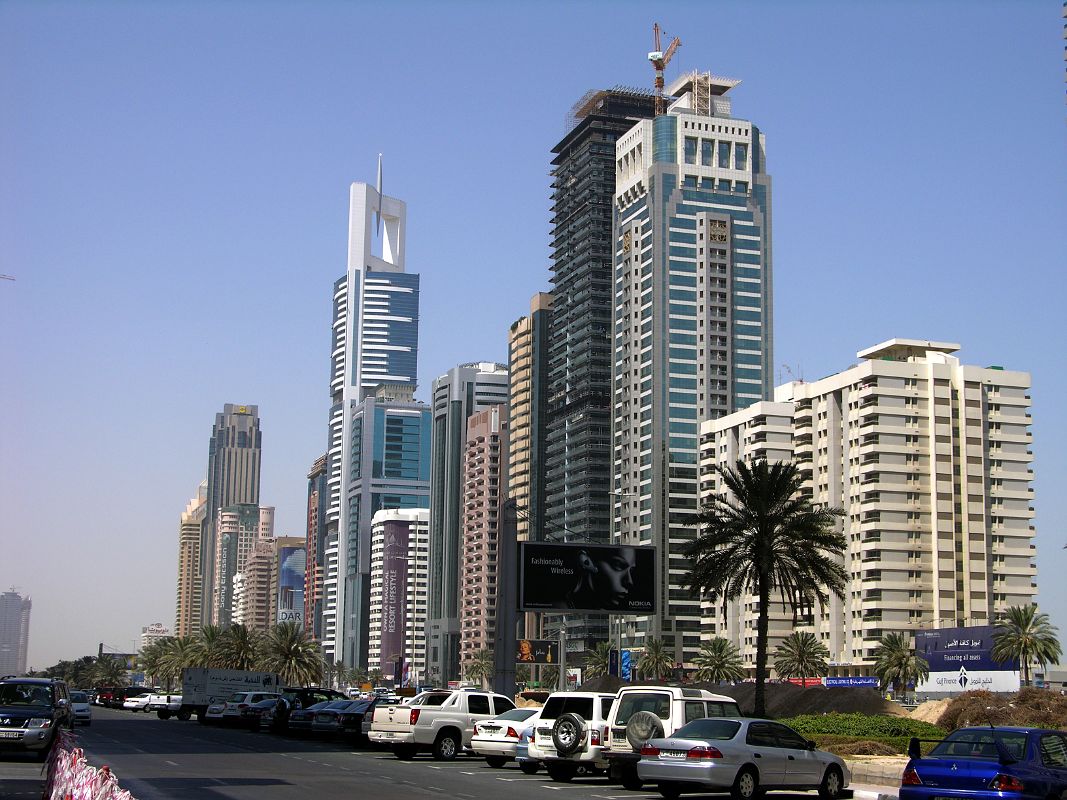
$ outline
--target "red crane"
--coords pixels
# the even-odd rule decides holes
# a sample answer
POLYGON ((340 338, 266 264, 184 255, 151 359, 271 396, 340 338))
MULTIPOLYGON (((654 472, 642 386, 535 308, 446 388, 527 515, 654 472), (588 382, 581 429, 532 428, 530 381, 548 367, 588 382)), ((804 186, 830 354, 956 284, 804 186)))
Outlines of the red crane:
POLYGON ((665 113, 666 107, 664 92, 664 69, 675 53, 681 42, 679 38, 675 36, 668 46, 666 51, 661 50, 661 30, 659 24, 654 23, 654 42, 655 50, 648 54, 648 59, 653 65, 655 72, 655 112, 657 116, 665 113))

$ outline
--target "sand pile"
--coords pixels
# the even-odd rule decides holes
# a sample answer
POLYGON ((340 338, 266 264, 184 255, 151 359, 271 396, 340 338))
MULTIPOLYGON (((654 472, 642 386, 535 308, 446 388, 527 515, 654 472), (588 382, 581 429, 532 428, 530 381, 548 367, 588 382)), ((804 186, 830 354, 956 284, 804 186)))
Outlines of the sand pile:
POLYGON ((930 700, 921 704, 910 712, 909 716, 913 719, 933 724, 937 724, 942 715, 949 705, 949 700, 930 700))

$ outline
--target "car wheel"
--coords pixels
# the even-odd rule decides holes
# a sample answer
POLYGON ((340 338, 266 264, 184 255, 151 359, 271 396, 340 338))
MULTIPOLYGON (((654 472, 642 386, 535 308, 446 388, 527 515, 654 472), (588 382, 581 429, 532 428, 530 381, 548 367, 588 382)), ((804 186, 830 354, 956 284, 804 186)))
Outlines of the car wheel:
POLYGON ((658 791, 665 800, 678 800, 681 794, 679 789, 676 785, 667 783, 660 783, 658 786, 658 791))
POLYGON ((397 759, 406 761, 414 759, 416 752, 414 747, 407 745, 393 745, 393 754, 397 759))
POLYGON ((621 785, 626 789, 632 791, 640 791, 644 784, 638 774, 635 766, 630 766, 623 769, 621 776, 621 785))
POLYGON ((161 710, 157 712, 157 717, 162 720, 168 720, 171 715, 170 711, 166 710, 161 710))
POLYGON ((488 766, 494 768, 503 768, 509 760, 507 757, 501 756, 486 756, 485 760, 488 766))
POLYGON ((840 769, 836 766, 829 766, 826 771, 818 790, 820 797, 824 800, 837 800, 841 797, 843 785, 843 777, 840 769))
POLYGON ((177 719, 180 721, 188 721, 191 717, 191 711, 178 711, 176 714, 177 719))
POLYGON ((455 759, 460 747, 460 743, 457 738, 455 733, 449 732, 443 732, 438 737, 434 743, 432 752, 434 759, 444 761, 450 761, 455 759))
POLYGON ((571 713, 565 713, 556 720, 552 728, 552 741, 558 753, 566 756, 576 752, 584 745, 585 733, 585 720, 577 714, 571 713))
POLYGON ((745 767, 737 775, 730 791, 731 797, 735 800, 752 800, 759 796, 759 782, 757 772, 751 767, 745 767))
POLYGON ((527 775, 535 775, 539 770, 539 763, 535 761, 519 761, 519 767, 522 772, 527 775))
POLYGON ((549 762, 545 766, 549 776, 553 781, 560 782, 569 782, 574 778, 577 771, 575 765, 567 763, 549 762))

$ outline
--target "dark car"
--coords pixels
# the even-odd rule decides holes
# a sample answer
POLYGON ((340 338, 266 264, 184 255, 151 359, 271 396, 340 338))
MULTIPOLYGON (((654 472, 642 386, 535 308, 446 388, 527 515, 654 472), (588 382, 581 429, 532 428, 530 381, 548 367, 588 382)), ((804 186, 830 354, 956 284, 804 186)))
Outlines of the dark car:
POLYGON ((17 677, 0 678, 0 749, 35 753, 42 760, 46 759, 59 728, 73 729, 74 720, 68 691, 65 682, 52 679, 17 677))
POLYGON ((1067 733, 1057 730, 1017 727, 960 728, 935 745, 925 757, 921 757, 918 740, 913 739, 909 747, 911 759, 903 772, 899 800, 940 800, 945 797, 954 800, 1003 800, 1007 797, 1017 800, 1067 797, 1067 733))
MULTIPOLYGON (((286 687, 281 690, 281 697, 284 702, 278 703, 265 717, 265 724, 271 732, 284 733, 288 730, 289 717, 293 711, 302 711, 323 702, 331 702, 335 700, 346 699, 343 694, 335 690, 317 687, 286 687)), ((303 729, 310 730, 310 726, 303 729)))
POLYGON ((261 725, 265 715, 270 715, 266 718, 271 721, 273 720, 273 712, 278 703, 281 702, 281 698, 273 697, 252 704, 241 709, 239 723, 242 727, 246 727, 253 731, 257 731, 261 730, 261 725))
POLYGON ((349 736, 359 739, 363 739, 362 723, 366 714, 373 715, 374 702, 370 700, 339 700, 328 704, 316 712, 312 722, 311 729, 313 733, 331 736, 349 736))
POLYGON ((128 686, 112 688, 110 696, 104 705, 111 708, 120 709, 124 709, 124 703, 130 698, 151 693, 151 687, 139 686, 128 686))
POLYGON ((337 700, 329 700, 314 704, 306 708, 298 709, 292 709, 289 714, 287 728, 287 732, 297 735, 309 733, 311 731, 313 721, 317 712, 337 700))

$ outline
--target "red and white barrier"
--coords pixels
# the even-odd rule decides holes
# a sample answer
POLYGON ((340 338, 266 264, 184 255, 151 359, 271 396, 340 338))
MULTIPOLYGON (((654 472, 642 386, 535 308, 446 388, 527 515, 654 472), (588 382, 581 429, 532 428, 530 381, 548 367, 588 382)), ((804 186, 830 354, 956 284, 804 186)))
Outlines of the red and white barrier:
POLYGON ((116 777, 106 765, 98 769, 88 763, 73 734, 60 728, 46 764, 47 775, 43 800, 135 800, 129 792, 121 788, 116 777))

